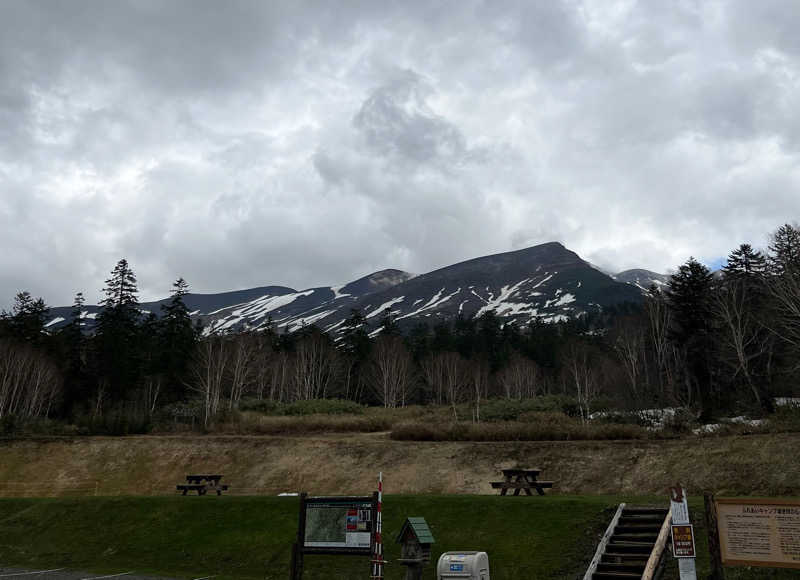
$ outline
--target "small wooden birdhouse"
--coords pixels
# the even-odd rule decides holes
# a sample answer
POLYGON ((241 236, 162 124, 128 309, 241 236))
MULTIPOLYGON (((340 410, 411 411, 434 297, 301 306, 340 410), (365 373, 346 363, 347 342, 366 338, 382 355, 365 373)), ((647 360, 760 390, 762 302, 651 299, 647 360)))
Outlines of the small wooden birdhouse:
POLYGON ((403 525, 396 541, 401 544, 401 558, 404 560, 417 560, 422 563, 426 563, 430 562, 431 552, 431 546, 435 540, 427 523, 423 517, 408 517, 403 525))

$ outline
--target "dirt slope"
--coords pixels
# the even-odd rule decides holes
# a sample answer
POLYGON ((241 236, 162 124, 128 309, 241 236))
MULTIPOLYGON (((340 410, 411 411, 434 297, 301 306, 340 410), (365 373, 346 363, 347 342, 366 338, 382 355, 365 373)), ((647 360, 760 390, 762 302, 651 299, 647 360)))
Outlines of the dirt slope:
POLYGON ((762 435, 662 441, 611 441, 474 443, 406 442, 390 440, 384 433, 312 437, 168 436, 18 440, 0 441, 0 495, 60 495, 72 493, 125 494, 170 494, 187 473, 222 473, 237 493, 266 494, 304 490, 317 494, 363 493, 372 489, 377 471, 384 471, 387 493, 493 493, 488 483, 498 478, 500 469, 516 465, 542 468, 541 478, 555 481, 554 493, 663 493, 667 486, 679 480, 691 490, 712 490, 723 493, 779 495, 800 495, 800 465, 794 453, 800 446, 800 434, 762 435))

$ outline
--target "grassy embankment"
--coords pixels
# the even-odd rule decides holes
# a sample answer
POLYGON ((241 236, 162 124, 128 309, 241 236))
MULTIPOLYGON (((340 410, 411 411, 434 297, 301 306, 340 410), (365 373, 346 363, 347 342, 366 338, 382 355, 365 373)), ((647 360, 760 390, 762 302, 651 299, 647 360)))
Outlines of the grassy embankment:
MULTIPOLYGON (((220 579, 286 578, 297 521, 297 498, 208 496, 202 497, 138 497, 60 499, 0 499, 0 564, 8 566, 65 567, 111 573, 131 571, 185 578, 213 575, 220 579)), ((427 576, 433 577, 433 566, 441 551, 460 549, 483 549, 489 553, 493 580, 573 579, 581 574, 620 497, 606 496, 499 497, 495 496, 386 496, 384 518, 387 558, 394 561, 400 554, 394 538, 405 516, 422 515, 429 521, 437 541, 427 576)), ((305 579, 364 578, 368 573, 366 557, 307 557, 305 579)), ((798 578, 797 571, 729 569, 729 579, 798 578)), ((697 521, 700 578, 709 570, 705 534, 701 521, 697 521)), ((400 580, 404 568, 392 562, 387 568, 387 579, 400 580)), ((639 498, 639 503, 666 503, 662 497, 639 498)), ((668 561, 666 578, 676 577, 676 564, 668 561)), ((701 503, 696 498, 692 505, 696 518, 702 515, 701 503)))

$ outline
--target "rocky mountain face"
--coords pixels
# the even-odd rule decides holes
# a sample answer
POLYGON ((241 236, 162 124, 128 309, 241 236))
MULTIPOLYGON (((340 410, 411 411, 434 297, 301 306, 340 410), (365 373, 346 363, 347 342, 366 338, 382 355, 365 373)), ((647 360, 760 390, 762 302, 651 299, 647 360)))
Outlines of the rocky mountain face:
MULTIPOLYGON (((559 243, 552 242, 520 250, 472 259, 417 276, 398 270, 382 270, 341 286, 321 287, 299 291, 284 286, 269 286, 217 294, 189 294, 185 300, 193 318, 201 320, 206 333, 237 331, 264 328, 270 323, 279 329, 293 330, 312 324, 335 334, 354 309, 359 310, 375 328, 386 312, 390 313, 403 328, 419 321, 434 322, 459 316, 471 318, 492 310, 507 323, 526 324, 536 319, 546 322, 555 322, 624 302, 642 301, 642 290, 660 275, 644 270, 629 270, 612 277, 596 269, 559 243)), ((71 307, 51 308, 50 328, 56 328, 69 322, 71 307)), ((97 306, 87 306, 82 314, 89 328, 99 310, 97 306)), ((164 300, 139 305, 143 312, 159 313, 164 300)))
POLYGON ((612 277, 617 281, 635 286, 644 292, 647 292, 651 286, 655 285, 658 289, 667 285, 669 279, 668 275, 658 273, 643 269, 630 269, 616 274, 612 277))

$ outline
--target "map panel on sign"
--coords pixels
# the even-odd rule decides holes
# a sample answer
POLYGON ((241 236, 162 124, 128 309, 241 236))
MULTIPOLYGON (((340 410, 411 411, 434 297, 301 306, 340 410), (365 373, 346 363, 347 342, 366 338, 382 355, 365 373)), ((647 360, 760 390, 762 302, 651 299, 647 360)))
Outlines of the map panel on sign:
POLYGON ((369 549, 371 545, 371 517, 372 503, 366 502, 338 501, 333 500, 321 502, 309 501, 306 506, 304 546, 309 548, 350 549, 369 549))

